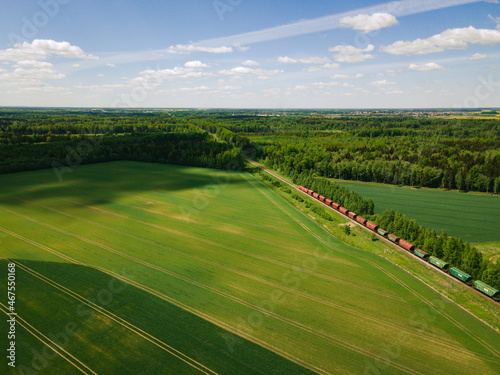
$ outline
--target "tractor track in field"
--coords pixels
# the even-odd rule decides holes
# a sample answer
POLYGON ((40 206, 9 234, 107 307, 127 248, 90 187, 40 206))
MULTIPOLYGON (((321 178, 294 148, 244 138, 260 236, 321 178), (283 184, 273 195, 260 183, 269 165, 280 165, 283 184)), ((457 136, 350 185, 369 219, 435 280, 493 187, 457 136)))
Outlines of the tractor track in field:
MULTIPOLYGON (((167 232, 214 246, 220 247, 232 251, 239 252, 246 255, 252 256, 251 254, 220 243, 209 240, 202 237, 175 230, 167 227, 147 222, 137 219, 119 214, 115 214, 121 218, 167 232)), ((260 241, 266 244, 271 245, 275 248, 281 247, 282 250, 289 251, 310 256, 314 256, 317 255, 311 252, 295 248, 286 247, 276 243, 263 240, 260 241)), ((106 214, 113 215, 113 211, 104 210, 104 209, 92 206, 86 204, 65 199, 57 198, 67 202, 68 202, 102 212, 106 214)), ((331 262, 339 262, 354 267, 360 268, 361 266, 351 262, 337 259, 331 262)), ((140 207, 136 207, 122 203, 118 203, 121 205, 139 210, 146 210, 140 207)), ((255 241, 256 239, 246 238, 251 241, 255 241)), ((161 213, 150 212, 160 215, 161 213)), ((31 201, 30 204, 34 204, 31 201)), ((39 205, 38 203, 33 205, 39 205)))
POLYGON ((335 375, 323 369, 302 360, 270 344, 240 330, 238 328, 210 316, 185 304, 154 289, 142 284, 102 267, 88 265, 70 257, 58 251, 44 245, 38 243, 0 226, 0 231, 19 239, 65 260, 71 263, 86 267, 93 268, 111 276, 128 284, 132 285, 157 297, 206 320, 234 334, 243 337, 276 353, 293 362, 318 373, 326 375, 335 375))
MULTIPOLYGON (((500 352, 481 338, 451 316, 438 308, 430 301, 415 291, 405 283, 382 267, 371 261, 359 258, 366 262, 379 270, 391 278, 396 282, 403 287, 429 307, 431 308, 473 339, 479 344, 489 351, 498 358, 500 358, 500 352)), ((301 226, 313 236, 330 248, 345 254, 349 254, 349 253, 329 243, 314 233, 304 225, 300 223, 301 226)), ((266 168, 255 162, 247 158, 246 160, 289 185, 295 189, 300 191, 296 186, 283 178, 270 171, 266 168)), ((270 197, 263 191, 254 185, 261 193, 268 197, 271 202, 295 221, 298 223, 300 222, 282 208, 270 197)), ((317 226, 323 230, 324 230, 321 226, 317 226)))
MULTIPOLYGON (((219 244, 198 236, 192 235, 160 225, 150 223, 137 219, 97 207, 74 201, 61 198, 57 198, 57 199, 89 208, 112 216, 116 216, 127 220, 132 221, 166 231, 179 236, 192 239, 213 245, 222 246, 219 244)), ((156 215, 170 217, 168 214, 142 207, 114 201, 110 201, 110 202, 136 210, 148 212, 156 215)), ((246 237, 239 235, 240 238, 244 238, 248 241, 253 242, 258 241, 267 245, 270 245, 274 247, 281 247, 285 251, 289 251, 290 248, 280 244, 266 240, 246 237)), ((296 249, 293 249, 293 251, 309 255, 315 255, 312 253, 296 249)), ((351 266, 360 267, 352 263, 351 266)))
MULTIPOLYGON (((80 372, 87 375, 91 374, 98 375, 98 373, 93 370, 56 343, 39 331, 19 315, 14 316, 18 325, 19 325, 38 340, 57 354, 62 358, 68 362, 80 372)), ((9 311, 8 307, 1 303, 0 304, 0 311, 8 315, 9 311)))
MULTIPOLYGON (((51 207, 36 203, 30 202, 30 204, 46 209, 89 224, 114 232, 163 249, 174 252, 180 255, 189 257, 200 261, 215 263, 209 260, 161 243, 138 236, 86 219, 77 216, 51 207)), ((300 271, 326 280, 335 282, 349 286, 353 288, 379 295, 386 298, 404 302, 407 301, 402 297, 401 297, 351 283, 342 279, 319 273, 318 272, 305 269, 300 269, 300 271)), ((195 238, 197 240, 249 257, 278 265, 289 269, 293 269, 294 265, 263 256, 244 251, 208 240, 201 238, 195 238)), ((216 266, 225 266, 219 263, 218 262, 216 266)))
POLYGON ((16 260, 7 260, 16 264, 23 270, 47 284, 89 307, 109 319, 117 323, 123 327, 134 333, 187 364, 202 373, 207 374, 217 375, 217 373, 178 350, 139 328, 117 315, 90 301, 84 297, 54 281, 47 277, 16 260))
MULTIPOLYGON (((290 319, 249 303, 239 298, 205 285, 196 281, 144 261, 129 255, 123 253, 99 243, 65 231, 20 214, 12 212, 12 213, 31 221, 40 224, 64 234, 72 236, 102 249, 116 254, 134 262, 158 271, 219 295, 249 308, 255 310, 284 322, 322 337, 337 344, 341 343, 346 344, 364 352, 365 350, 355 346, 328 334, 290 319)), ((307 294, 303 292, 299 292, 294 289, 285 287, 253 276, 239 273, 241 276, 248 277, 257 281, 279 288, 337 309, 375 322, 381 324, 380 319, 377 319, 358 312, 357 310, 349 309, 339 305, 307 294)), ((409 334, 417 336, 441 346, 446 347, 452 350, 461 350, 466 354, 477 356, 481 356, 480 354, 468 351, 454 345, 445 342, 441 339, 436 339, 427 335, 416 334, 413 330, 409 330, 390 323, 381 323, 387 325, 394 329, 405 331, 409 334)), ((223 266, 221 267, 230 271, 235 271, 223 266)), ((366 353, 374 354, 367 351, 364 355, 371 356, 366 353)))

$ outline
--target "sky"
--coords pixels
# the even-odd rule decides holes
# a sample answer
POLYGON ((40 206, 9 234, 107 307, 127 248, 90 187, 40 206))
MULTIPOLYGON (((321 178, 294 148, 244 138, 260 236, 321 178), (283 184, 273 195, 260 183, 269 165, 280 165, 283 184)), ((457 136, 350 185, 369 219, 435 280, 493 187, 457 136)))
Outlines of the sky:
POLYGON ((497 0, 405 0, 392 2, 376 1, 294 0, 280 1, 258 0, 152 0, 144 1, 122 0, 0 0, 0 106, 166 108, 318 108, 329 109, 362 108, 474 108, 500 107, 500 6, 497 0))

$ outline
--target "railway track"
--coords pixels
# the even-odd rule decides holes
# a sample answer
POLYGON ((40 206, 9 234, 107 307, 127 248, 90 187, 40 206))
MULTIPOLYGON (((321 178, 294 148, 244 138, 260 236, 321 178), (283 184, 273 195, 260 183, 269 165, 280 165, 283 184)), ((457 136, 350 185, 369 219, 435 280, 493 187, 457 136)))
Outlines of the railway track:
MULTIPOLYGON (((321 203, 332 211, 341 216, 348 219, 354 224, 372 234, 375 234, 378 238, 383 240, 387 244, 388 244, 404 253, 411 255, 415 259, 429 268, 439 272, 454 282, 467 287, 481 297, 500 305, 500 301, 497 301, 485 295, 473 287, 457 279, 446 272, 445 271, 433 266, 423 259, 410 252, 402 250, 399 245, 397 245, 378 233, 362 225, 355 220, 339 212, 332 207, 322 202, 321 203)), ((299 187, 260 164, 244 156, 246 161, 262 170, 283 182, 297 191, 309 197, 312 197, 298 188, 299 187)))

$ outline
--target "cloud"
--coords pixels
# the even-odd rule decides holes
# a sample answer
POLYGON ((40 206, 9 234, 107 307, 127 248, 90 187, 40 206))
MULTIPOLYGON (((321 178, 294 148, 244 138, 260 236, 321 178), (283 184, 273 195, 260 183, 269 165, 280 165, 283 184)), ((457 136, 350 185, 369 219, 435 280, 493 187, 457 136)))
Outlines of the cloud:
POLYGON ((175 79, 181 78, 196 79, 203 78, 214 74, 204 72, 194 68, 184 67, 176 67, 172 69, 154 70, 145 70, 140 72, 138 77, 130 80, 130 84, 135 85, 141 85, 146 88, 151 88, 156 87, 160 85, 165 81, 169 81, 175 79))
POLYGON ((396 18, 392 15, 387 13, 375 13, 371 15, 365 14, 359 14, 353 17, 342 17, 339 21, 342 26, 350 27, 356 30, 360 30, 366 33, 384 28, 393 26, 399 23, 396 18))
POLYGON ((364 77, 364 75, 360 73, 359 73, 355 75, 351 75, 337 74, 331 77, 333 79, 340 79, 345 80, 356 79, 360 79, 364 77))
POLYGON ((187 68, 199 69, 204 68, 209 68, 210 66, 206 64, 201 62, 202 61, 190 61, 186 63, 183 65, 187 68))
POLYGON ((290 64, 326 64, 332 61, 328 58, 324 57, 313 57, 296 59, 285 56, 286 57, 278 57, 277 62, 281 63, 290 64))
POLYGON ((196 46, 192 44, 186 45, 177 44, 176 46, 170 46, 167 50, 168 53, 177 54, 187 54, 193 52, 199 52, 212 53, 216 54, 231 53, 235 50, 231 47, 222 46, 220 47, 212 47, 196 46))
POLYGON ((209 87, 202 85, 204 86, 192 87, 187 87, 178 89, 178 91, 205 91, 210 89, 209 87))
POLYGON ((247 67, 236 67, 229 70, 221 70, 218 74, 220 75, 240 77, 247 76, 256 76, 260 79, 265 79, 271 76, 277 75, 278 74, 283 73, 283 70, 273 70, 255 69, 247 67))
POLYGON ((320 66, 317 65, 311 66, 304 71, 311 72, 316 72, 321 71, 326 69, 331 70, 335 70, 340 68, 340 64, 336 63, 327 63, 320 66))
POLYGON ((23 61, 19 61, 14 65, 17 66, 27 67, 36 68, 52 68, 53 66, 53 64, 47 62, 43 62, 34 60, 21 60, 23 61))
POLYGON ((348 45, 346 46, 339 46, 333 47, 328 50, 331 52, 338 52, 333 55, 334 59, 339 62, 352 63, 356 63, 361 62, 368 59, 372 59, 375 57, 370 54, 366 54, 366 52, 370 52, 374 50, 374 46, 371 44, 364 49, 363 49, 348 45))
POLYGON ((485 54, 476 53, 468 58, 470 59, 468 60, 479 60, 486 59, 488 56, 485 54))
POLYGON ((61 87, 56 87, 48 85, 44 85, 46 86, 32 87, 26 87, 18 88, 17 92, 18 91, 24 93, 30 94, 31 93, 37 94, 44 93, 42 94, 53 93, 68 95, 72 93, 67 88, 61 87))
POLYGON ((352 85, 347 83, 333 82, 325 82, 321 81, 320 82, 316 82, 312 83, 313 86, 322 87, 320 88, 327 87, 355 87, 352 85))
POLYGON ((419 71, 430 71, 445 70, 445 68, 435 63, 427 63, 425 64, 420 65, 414 64, 410 64, 409 67, 410 70, 419 71))
POLYGON ((90 85, 86 86, 82 85, 76 85, 75 88, 80 89, 89 90, 96 93, 108 93, 114 91, 114 90, 126 87, 126 85, 122 84, 104 84, 102 85, 90 85))
POLYGON ((49 68, 27 69, 22 68, 18 68, 11 72, 0 74, 0 80, 9 80, 14 81, 17 85, 21 85, 23 86, 32 85, 34 86, 43 84, 42 80, 47 79, 62 79, 66 77, 66 75, 61 73, 56 72, 54 69, 49 68))
POLYGON ((12 48, 4 50, 0 50, 0 60, 12 61, 33 60, 44 60, 53 55, 75 59, 98 59, 98 57, 84 52, 80 47, 74 46, 67 42, 57 42, 53 40, 39 39, 34 39, 31 43, 25 42, 17 44, 12 48))
POLYGON ((381 80, 377 81, 370 83, 371 86, 382 87, 395 85, 398 83, 385 80, 381 80))
POLYGON ((365 14, 386 13, 388 9, 391 9, 391 14, 395 17, 399 17, 428 12, 433 10, 442 9, 465 4, 478 2, 482 0, 448 0, 444 1, 428 0, 403 0, 398 2, 392 2, 380 4, 343 13, 334 14, 312 19, 303 20, 287 24, 255 31, 214 39, 199 42, 197 45, 207 45, 211 46, 224 45, 232 45, 236 42, 244 44, 250 44, 287 38, 302 35, 318 33, 343 27, 340 20, 349 17, 355 17, 361 14, 365 14))
POLYGON ((469 44, 500 44, 500 30, 486 29, 477 29, 470 25, 468 28, 458 28, 445 30, 443 33, 437 34, 426 39, 417 39, 413 41, 398 41, 388 46, 381 47, 381 51, 396 55, 405 55, 424 54, 441 52, 447 49, 466 49, 469 44))
POLYGON ((116 65, 111 63, 107 63, 106 65, 111 68, 115 68, 116 66, 116 65))
POLYGON ((340 68, 340 64, 334 63, 327 63, 323 65, 322 64, 321 68, 326 69, 335 70, 339 68, 340 68))
POLYGON ((242 65, 247 66, 260 66, 260 63, 256 61, 252 60, 246 60, 242 62, 242 65))

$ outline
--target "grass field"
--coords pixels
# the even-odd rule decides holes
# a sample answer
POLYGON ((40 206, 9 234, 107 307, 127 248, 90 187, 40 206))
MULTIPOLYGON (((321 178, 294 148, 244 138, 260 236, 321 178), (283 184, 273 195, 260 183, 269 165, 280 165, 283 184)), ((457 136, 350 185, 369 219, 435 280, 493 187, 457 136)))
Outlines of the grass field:
MULTIPOLYGON (((372 374, 496 374, 500 372, 500 334, 401 269, 368 251, 353 248, 330 236, 310 219, 247 174, 132 162, 118 162, 78 167, 60 184, 51 170, 0 176, 0 256, 17 263, 18 366, 45 374, 83 373, 114 374, 372 374)), ((7 259, 0 261, 0 296, 6 296, 7 259)), ((6 324, 0 324, 0 337, 6 337, 6 324)), ((10 374, 3 355, 0 369, 10 374)), ((0 310, 5 312, 6 298, 0 297, 0 310)))
POLYGON ((397 210, 416 220, 421 225, 434 229, 439 233, 444 228, 449 235, 457 236, 468 242, 475 243, 500 241, 500 197, 482 194, 462 193, 428 189, 415 189, 408 187, 399 187, 380 184, 335 180, 339 183, 367 198, 371 198, 375 204, 375 213, 381 213, 387 209, 397 210))

